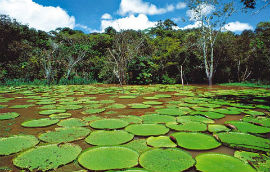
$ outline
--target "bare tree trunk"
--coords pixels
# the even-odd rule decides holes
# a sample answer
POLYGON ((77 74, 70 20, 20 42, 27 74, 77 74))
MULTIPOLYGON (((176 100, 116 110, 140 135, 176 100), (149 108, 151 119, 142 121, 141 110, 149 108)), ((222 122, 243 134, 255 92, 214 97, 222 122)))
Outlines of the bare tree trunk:
POLYGON ((184 87, 183 72, 182 65, 181 66, 181 70, 180 71, 181 75, 181 79, 182 87, 184 87))
POLYGON ((212 76, 208 77, 209 87, 212 87, 212 83, 213 85, 212 81, 212 77, 210 77, 212 76))

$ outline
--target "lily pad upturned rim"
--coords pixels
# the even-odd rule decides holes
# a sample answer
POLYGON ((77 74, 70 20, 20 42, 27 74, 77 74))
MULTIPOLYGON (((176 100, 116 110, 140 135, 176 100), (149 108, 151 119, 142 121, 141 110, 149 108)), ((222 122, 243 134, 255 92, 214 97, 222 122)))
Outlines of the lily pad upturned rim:
POLYGON ((254 169, 248 164, 239 159, 229 155, 218 153, 202 153, 195 157, 196 162, 196 169, 203 172, 216 172, 214 171, 223 172, 229 172, 227 171, 235 172, 233 171, 242 172, 256 172, 256 170, 254 169))
POLYGON ((144 168, 148 170, 154 171, 171 172, 177 172, 186 170, 193 166, 195 163, 195 161, 189 153, 185 151, 178 148, 172 148, 164 149, 158 148, 154 148, 145 152, 140 156, 139 161, 140 165, 144 168))
POLYGON ((150 136, 152 137, 148 137, 146 141, 147 141, 147 144, 153 147, 159 148, 161 147, 165 147, 167 148, 172 147, 176 147, 177 145, 171 140, 169 136, 156 136, 158 137, 150 136))
POLYGON ((78 160, 79 164, 81 165, 85 168, 91 170, 106 170, 121 169, 130 168, 136 166, 138 163, 139 154, 135 151, 129 148, 121 146, 98 146, 94 147, 91 147, 85 150, 79 155, 78 160))

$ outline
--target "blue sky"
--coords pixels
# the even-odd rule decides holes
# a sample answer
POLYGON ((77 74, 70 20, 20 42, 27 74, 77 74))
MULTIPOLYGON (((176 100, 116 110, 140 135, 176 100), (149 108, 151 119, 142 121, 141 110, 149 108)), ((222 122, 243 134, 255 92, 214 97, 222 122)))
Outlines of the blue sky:
MULTIPOLYGON (((27 24, 31 27, 42 30, 49 31, 58 27, 69 27, 73 29, 77 29, 82 30, 87 33, 94 32, 102 32, 106 27, 111 26, 115 27, 117 30, 122 29, 144 29, 155 25, 158 20, 172 19, 176 22, 179 28, 185 28, 196 27, 196 22, 192 21, 183 22, 181 18, 188 19, 187 12, 189 9, 186 5, 184 0, 113 0, 0 0, 0 14, 6 14, 16 19, 23 24, 27 24)), ((229 23, 226 28, 239 34, 243 29, 254 29, 259 22, 264 21, 270 21, 270 8, 268 7, 255 15, 251 12, 247 13, 243 13, 240 11, 236 12, 233 16, 228 19, 227 23, 229 23)), ((263 0, 257 0, 258 8, 263 5, 263 0)), ((211 11, 210 6, 205 9, 211 11)), ((235 4, 239 7, 242 4, 235 4)))

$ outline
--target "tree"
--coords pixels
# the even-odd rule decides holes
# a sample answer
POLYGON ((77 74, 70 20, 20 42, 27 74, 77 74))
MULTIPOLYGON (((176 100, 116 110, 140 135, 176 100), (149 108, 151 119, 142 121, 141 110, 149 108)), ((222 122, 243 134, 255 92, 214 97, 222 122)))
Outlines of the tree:
POLYGON ((222 1, 212 0, 191 0, 189 4, 190 9, 189 13, 190 15, 190 20, 194 21, 199 23, 199 29, 200 33, 199 46, 201 47, 204 66, 206 75, 208 79, 209 86, 212 86, 213 75, 214 75, 216 65, 215 62, 214 52, 214 48, 216 41, 218 35, 222 30, 227 18, 232 15, 234 11, 233 2, 227 3, 223 3, 222 1))
POLYGON ((111 66, 113 66, 113 70, 112 68, 113 73, 117 78, 121 86, 124 84, 127 84, 127 69, 129 61, 134 58, 138 55, 143 44, 144 40, 142 33, 131 30, 125 30, 127 31, 122 31, 114 35, 112 44, 112 48, 108 48, 109 57, 107 63, 111 66))

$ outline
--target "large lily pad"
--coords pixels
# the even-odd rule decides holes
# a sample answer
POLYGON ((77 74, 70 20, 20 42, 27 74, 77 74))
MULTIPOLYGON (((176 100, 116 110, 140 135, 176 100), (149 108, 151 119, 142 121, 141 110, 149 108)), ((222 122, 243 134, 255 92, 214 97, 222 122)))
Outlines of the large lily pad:
POLYGON ((115 129, 122 128, 128 125, 129 123, 125 121, 118 119, 99 119, 101 120, 97 120, 90 123, 90 125, 92 128, 99 129, 115 129))
POLYGON ((90 129, 85 128, 81 127, 70 127, 66 128, 55 128, 55 131, 49 131, 45 133, 43 133, 39 135, 39 139, 45 142, 52 143, 56 143, 69 142, 77 140, 83 139, 91 132, 90 129))
POLYGON ((220 113, 212 112, 204 112, 196 111, 191 114, 196 115, 202 115, 208 118, 213 119, 219 119, 225 117, 225 115, 220 113))
POLYGON ((39 112, 39 114, 44 115, 49 115, 57 113, 64 113, 67 111, 63 109, 51 109, 49 110, 44 110, 39 112))
POLYGON ((29 135, 13 135, 15 136, 7 137, 0 138, 0 155, 9 155, 13 153, 16 153, 21 151, 32 147, 38 144, 39 142, 39 141, 35 136, 29 135))
POLYGON ((161 149, 157 148, 145 152, 140 156, 139 161, 139 162, 142 167, 151 171, 162 172, 176 172, 183 171, 190 168, 191 167, 195 164, 195 161, 190 154, 180 149, 175 148, 165 149, 161 149))
POLYGON ((147 144, 153 147, 176 147, 177 145, 173 142, 172 141, 170 138, 171 137, 165 136, 152 137, 154 136, 147 138, 147 144))
POLYGON ((196 169, 203 172, 256 172, 256 170, 246 163, 245 163, 239 159, 236 158, 228 155, 215 153, 206 153, 198 155, 196 158, 195 157, 197 163, 196 164, 196 169))
POLYGON ((143 115, 142 117, 143 123, 163 123, 172 122, 176 122, 176 118, 172 116, 166 115, 152 114, 148 114, 150 115, 143 115))
POLYGON ((21 109, 28 108, 33 106, 33 104, 29 104, 25 105, 14 105, 7 108, 16 109, 21 109))
POLYGON ((128 126, 124 129, 127 131, 135 135, 142 136, 143 136, 160 135, 165 134, 170 131, 169 130, 169 129, 164 126, 165 125, 157 124, 133 124, 128 126))
POLYGON ((43 171, 46 171, 51 169, 55 169, 60 166, 71 162, 77 158, 77 157, 80 153, 82 149, 78 146, 73 144, 70 144, 66 143, 68 144, 57 145, 57 144, 42 146, 30 149, 24 152, 19 155, 14 159, 13 158, 13 163, 14 165, 23 169, 29 169, 31 172, 35 169, 43 171))
POLYGON ((177 131, 191 131, 195 132, 200 131, 206 131, 207 129, 207 125, 203 123, 199 122, 189 121, 188 122, 184 122, 180 124, 176 123, 166 123, 166 125, 167 127, 177 131))
POLYGON ((112 109, 122 109, 126 108, 126 105, 120 104, 113 104, 108 106, 105 108, 112 109))
POLYGON ((120 116, 121 120, 123 120, 129 123, 132 123, 137 124, 142 123, 142 121, 141 116, 127 115, 120 115, 119 118, 120 116))
POLYGON ((134 150, 140 154, 152 148, 148 146, 147 145, 146 140, 144 139, 136 139, 126 144, 122 145, 123 146, 131 149, 134 150))
POLYGON ((225 132, 216 134, 219 138, 221 141, 221 142, 230 147, 242 149, 253 150, 270 151, 270 141, 269 139, 265 139, 260 137, 245 133, 235 132, 225 132))
POLYGON ((184 122, 189 122, 191 121, 205 123, 214 123, 214 120, 201 116, 197 115, 192 115, 190 116, 183 116, 177 117, 177 121, 181 123, 184 122))
POLYGON ((5 120, 17 118, 17 117, 21 115, 15 112, 8 112, 6 113, 0 113, 0 120, 5 120))
POLYGON ((225 131, 226 132, 231 130, 224 125, 218 124, 209 124, 208 127, 208 131, 214 133, 221 132, 225 131))
POLYGON ((207 150, 219 147, 220 145, 221 147, 221 143, 218 142, 214 137, 203 133, 191 132, 176 132, 178 133, 173 133, 171 136, 175 138, 179 146, 187 149, 196 150, 207 150))
POLYGON ((44 127, 48 126, 53 125, 59 122, 60 121, 56 119, 46 118, 42 118, 40 119, 32 120, 23 122, 21 125, 24 127, 44 127))
POLYGON ((270 157, 264 154, 256 153, 252 152, 240 151, 236 151, 234 154, 235 157, 240 159, 244 161, 248 164, 250 164, 259 172, 269 172, 270 170, 270 157))
POLYGON ((150 105, 162 105, 163 103, 164 102, 154 101, 144 101, 143 104, 150 105))
POLYGON ((71 117, 73 115, 70 113, 60 113, 56 114, 53 114, 49 116, 51 119, 63 119, 71 117))
POLYGON ((102 108, 100 109, 89 109, 84 111, 83 114, 96 114, 104 112, 106 109, 102 108))
POLYGON ((157 113, 163 115, 168 115, 177 116, 185 114, 184 112, 177 108, 167 108, 163 109, 160 109, 156 110, 157 113))
POLYGON ((257 125, 246 122, 240 121, 227 121, 224 123, 229 124, 230 124, 236 127, 238 131, 248 133, 268 133, 270 132, 270 128, 257 125))
POLYGON ((254 123, 255 124, 264 126, 269 127, 270 127, 270 118, 261 116, 245 116, 242 120, 246 122, 254 123))
POLYGON ((78 118, 70 118, 68 119, 62 120, 57 124, 58 126, 67 127, 78 127, 87 126, 88 124, 87 122, 82 120, 78 118))
POLYGON ((90 134, 85 140, 88 143, 92 145, 104 146, 113 145, 119 145, 127 142, 133 139, 134 135, 131 134, 125 131, 119 130, 110 131, 98 130, 100 131, 95 131, 90 134))
POLYGON ((129 104, 130 108, 133 109, 146 109, 152 107, 149 105, 137 103, 133 103, 135 104, 129 104))
POLYGON ((125 147, 115 146, 112 146, 108 147, 95 147, 86 149, 78 158, 78 162, 84 167, 90 170, 102 170, 119 169, 128 168, 136 166, 138 164, 138 160, 139 154, 135 151, 131 149, 125 147))

